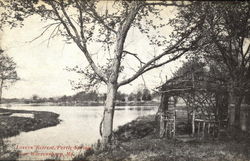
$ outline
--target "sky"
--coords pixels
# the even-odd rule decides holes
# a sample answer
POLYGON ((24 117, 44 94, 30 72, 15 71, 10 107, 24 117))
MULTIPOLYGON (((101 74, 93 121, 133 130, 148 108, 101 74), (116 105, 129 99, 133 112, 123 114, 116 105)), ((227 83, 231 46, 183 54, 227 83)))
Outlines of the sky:
MULTIPOLYGON (((3 98, 29 98, 35 94, 41 97, 54 97, 66 95, 72 95, 79 91, 73 90, 69 80, 76 81, 84 76, 65 70, 67 67, 73 67, 77 65, 84 67, 88 64, 84 56, 74 43, 70 44, 65 43, 62 37, 57 37, 50 41, 49 45, 47 40, 49 35, 47 33, 37 40, 30 42, 35 38, 43 31, 43 27, 48 23, 42 22, 38 16, 32 16, 25 20, 23 28, 5 28, 0 34, 0 45, 7 55, 13 58, 17 65, 17 72, 21 80, 3 91, 3 98)), ((145 85, 141 76, 133 82, 118 89, 122 92, 126 93, 135 92, 139 88, 143 88, 146 84, 146 88, 153 89, 161 84, 166 80, 165 77, 168 76, 180 66, 180 61, 177 61, 160 68, 149 72, 144 75, 145 85)), ((125 45, 127 50, 139 53, 141 57, 146 57, 147 53, 160 53, 162 49, 147 45, 148 43, 148 39, 135 29, 131 29, 128 35, 128 39, 125 45)), ((136 60, 132 57, 126 59, 126 64, 137 64, 136 60)), ((90 50, 98 53, 99 47, 98 45, 91 45, 90 50)), ((105 86, 101 86, 99 90, 101 92, 105 92, 105 86)), ((130 74, 129 69, 125 75, 125 76, 130 74)), ((167 13, 172 13, 170 9, 167 13)), ((102 58, 98 58, 99 63, 102 58)))

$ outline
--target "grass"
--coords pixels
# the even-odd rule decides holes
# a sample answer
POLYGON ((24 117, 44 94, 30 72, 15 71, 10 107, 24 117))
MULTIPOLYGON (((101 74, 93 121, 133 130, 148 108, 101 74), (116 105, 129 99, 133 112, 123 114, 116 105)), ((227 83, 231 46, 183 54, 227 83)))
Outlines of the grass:
POLYGON ((8 150, 8 147, 11 146, 13 146, 8 143, 9 142, 4 142, 4 141, 1 137, 0 140, 0 160, 7 161, 7 160, 10 161, 8 160, 14 161, 12 160, 17 160, 19 156, 19 151, 15 150, 16 151, 12 151, 8 150))
POLYGON ((1 115, 0 118, 0 137, 4 138, 13 136, 17 135, 21 132, 23 131, 25 132, 32 131, 43 128, 53 126, 55 126, 60 123, 60 120, 58 119, 59 115, 51 112, 37 111, 16 110, 2 109, 0 108, 0 113, 7 113, 7 115, 1 115), (33 114, 35 118, 23 117, 15 117, 17 116, 10 117, 11 113, 12 114, 15 113, 33 114))
POLYGON ((221 138, 213 139, 209 138, 201 140, 202 139, 192 139, 188 141, 183 141, 179 139, 169 139, 165 138, 161 139, 158 137, 158 133, 156 128, 157 124, 154 120, 154 116, 149 116, 138 119, 120 127, 114 134, 114 139, 112 144, 111 149, 104 151, 97 149, 87 156, 82 157, 83 160, 94 161, 250 161, 250 139, 249 135, 242 135, 236 139, 232 139, 231 137, 220 139, 221 138))
POLYGON ((17 135, 21 132, 23 131, 25 132, 32 131, 43 128, 47 127, 54 126, 60 123, 60 120, 58 119, 59 115, 51 112, 35 111, 17 110, 1 109, 0 107, 0 113, 5 115, 0 115, 0 160, 6 161, 9 160, 17 160, 19 156, 19 151, 13 150, 15 151, 11 151, 7 149, 16 149, 14 148, 9 148, 7 147, 14 146, 7 143, 9 142, 4 141, 4 137, 5 138, 17 135), (17 117, 15 116, 11 117, 11 113, 12 115, 13 113, 28 114, 33 114, 35 118, 23 117, 17 117))

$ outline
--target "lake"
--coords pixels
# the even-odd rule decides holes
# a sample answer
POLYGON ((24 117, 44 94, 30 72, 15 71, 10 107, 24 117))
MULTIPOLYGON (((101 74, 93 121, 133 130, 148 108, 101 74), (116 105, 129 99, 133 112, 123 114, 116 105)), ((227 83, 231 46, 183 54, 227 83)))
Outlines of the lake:
MULTIPOLYGON (((59 125, 38 130, 29 132, 22 132, 17 136, 8 138, 9 143, 14 145, 10 148, 21 150, 22 155, 20 160, 39 160, 49 158, 53 158, 51 152, 56 153, 61 156, 62 159, 68 159, 82 152, 92 144, 96 143, 99 138, 100 140, 99 129, 99 125, 102 118, 103 111, 103 107, 99 106, 88 106, 84 107, 76 106, 78 107, 70 106, 38 106, 16 105, 7 108, 10 109, 31 110, 38 111, 48 111, 56 113, 60 115, 59 118, 62 122, 59 125)), ((116 109, 114 119, 114 129, 118 129, 118 126, 123 125, 135 119, 140 116, 155 114, 157 110, 157 107, 153 107, 131 106, 117 106, 116 109)))

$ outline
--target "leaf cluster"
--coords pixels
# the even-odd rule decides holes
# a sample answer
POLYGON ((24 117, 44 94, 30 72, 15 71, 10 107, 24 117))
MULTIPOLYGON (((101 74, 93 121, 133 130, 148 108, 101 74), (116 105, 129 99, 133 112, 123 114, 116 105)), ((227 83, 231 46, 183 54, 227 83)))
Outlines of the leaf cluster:
POLYGON ((0 52, 0 87, 3 88, 3 87, 7 88, 8 86, 9 85, 15 82, 19 79, 17 75, 16 68, 16 64, 13 60, 13 59, 9 57, 5 54, 2 52, 4 51, 0 52))

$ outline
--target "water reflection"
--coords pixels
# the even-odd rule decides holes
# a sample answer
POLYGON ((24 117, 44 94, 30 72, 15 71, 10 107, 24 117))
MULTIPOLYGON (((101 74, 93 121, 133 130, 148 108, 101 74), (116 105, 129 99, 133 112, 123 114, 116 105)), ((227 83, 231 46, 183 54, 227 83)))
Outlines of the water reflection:
MULTIPOLYGON (((81 146, 79 145, 89 146, 94 143, 100 138, 99 131, 99 125, 102 118, 103 111, 103 107, 97 106, 82 107, 62 106, 13 106, 8 108, 11 109, 33 110, 42 111, 49 111, 54 112, 60 114, 59 120, 60 118, 62 121, 59 125, 34 131, 28 132, 23 132, 19 135, 8 139, 10 142, 19 146, 81 146)), ((142 116, 156 113, 156 107, 146 107, 136 106, 132 107, 124 106, 119 106, 115 112, 114 121, 114 128, 116 129, 117 127, 133 120, 139 116, 142 116)), ((37 156, 25 155, 20 159, 29 159, 31 160, 38 159, 36 160, 48 158, 48 156, 37 156)), ((22 152, 24 153, 37 152, 51 152, 51 150, 37 149, 23 149, 22 152)), ((75 153, 78 153, 82 151, 72 151, 75 153)))

